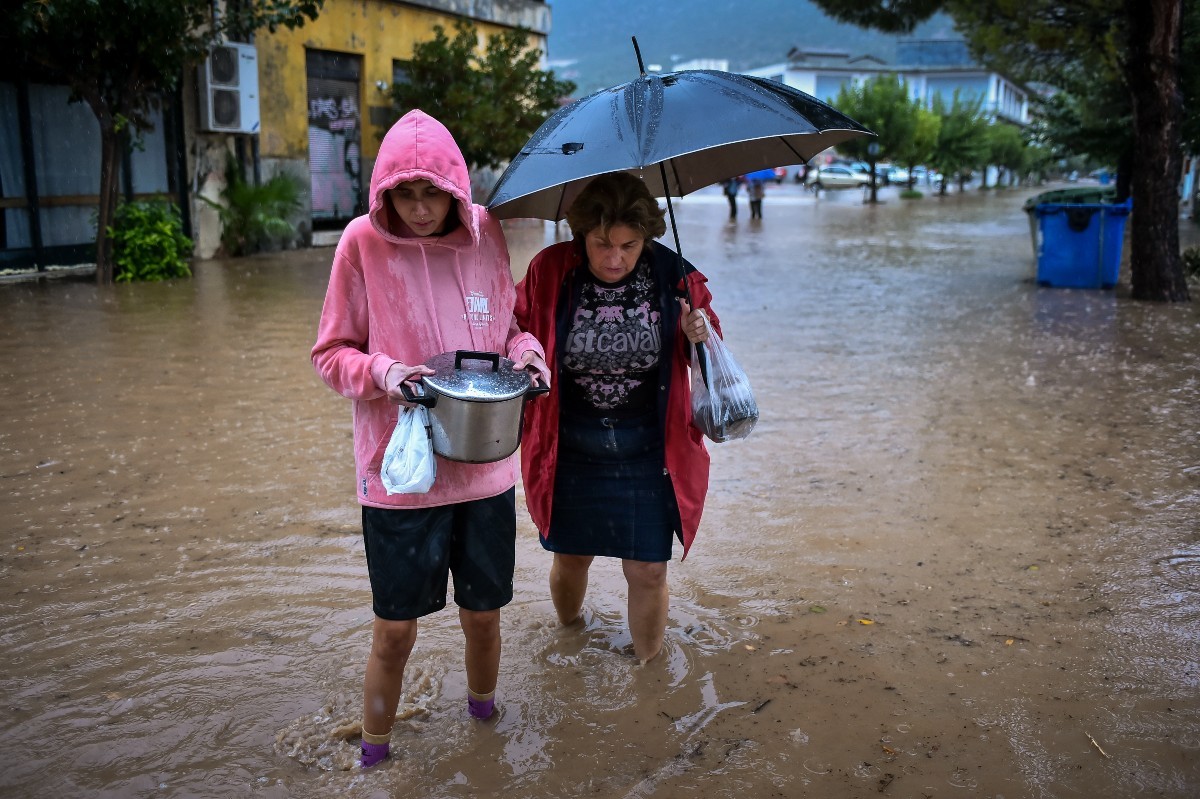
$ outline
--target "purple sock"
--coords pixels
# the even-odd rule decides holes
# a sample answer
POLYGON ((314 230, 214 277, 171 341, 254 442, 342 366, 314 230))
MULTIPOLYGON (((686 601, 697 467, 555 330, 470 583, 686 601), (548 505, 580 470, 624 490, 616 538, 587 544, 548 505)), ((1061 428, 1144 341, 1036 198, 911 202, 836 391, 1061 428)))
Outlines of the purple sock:
POLYGON ((389 743, 374 744, 363 741, 361 745, 361 768, 366 769, 371 767, 377 764, 389 756, 389 743))
POLYGON ((490 696, 486 699, 478 699, 472 696, 468 695, 468 702, 469 712, 471 716, 477 719, 484 720, 488 719, 494 713, 494 695, 490 696))

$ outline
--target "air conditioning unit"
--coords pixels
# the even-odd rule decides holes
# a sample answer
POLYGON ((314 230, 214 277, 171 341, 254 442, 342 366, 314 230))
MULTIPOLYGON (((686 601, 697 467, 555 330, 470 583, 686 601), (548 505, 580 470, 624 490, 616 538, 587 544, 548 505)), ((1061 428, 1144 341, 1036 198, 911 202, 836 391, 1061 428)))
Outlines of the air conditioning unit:
POLYGON ((199 71, 200 111, 200 128, 207 131, 230 133, 258 133, 260 126, 257 54, 255 45, 233 42, 214 45, 199 71))

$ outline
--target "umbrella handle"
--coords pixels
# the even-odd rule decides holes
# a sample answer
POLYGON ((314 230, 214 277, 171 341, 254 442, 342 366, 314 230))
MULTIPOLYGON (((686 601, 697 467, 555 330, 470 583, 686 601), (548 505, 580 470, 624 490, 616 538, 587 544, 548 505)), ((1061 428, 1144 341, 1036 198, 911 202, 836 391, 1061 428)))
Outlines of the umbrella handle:
MULTIPOLYGON (((667 181, 666 169, 664 163, 660 161, 659 165, 670 222, 677 253, 679 270, 689 308, 694 306, 690 286, 684 265, 684 259, 667 181)), ((707 357, 701 342, 694 345, 701 373, 706 385, 708 384, 707 357)))
POLYGON ((636 56, 638 61, 640 72, 642 76, 646 76, 646 71, 641 53, 640 48, 635 37, 631 37, 636 56))
MULTIPOLYGON (((673 213, 669 192, 666 192, 666 199, 677 251, 679 268, 688 306, 694 308, 690 285, 684 266, 684 259, 682 255, 680 241, 673 213)), ((707 354, 702 343, 694 344, 697 361, 705 384, 709 385, 707 354)), ((662 181, 666 184, 665 168, 662 181)))
POLYGON ((697 362, 699 366, 705 386, 712 386, 709 379, 707 359, 707 354, 702 343, 696 343, 694 345, 697 362))
POLYGON ((685 268, 681 245, 668 186, 666 170, 664 163, 660 161, 659 165, 666 203, 678 259, 679 272, 689 306, 693 306, 692 298, 685 268))

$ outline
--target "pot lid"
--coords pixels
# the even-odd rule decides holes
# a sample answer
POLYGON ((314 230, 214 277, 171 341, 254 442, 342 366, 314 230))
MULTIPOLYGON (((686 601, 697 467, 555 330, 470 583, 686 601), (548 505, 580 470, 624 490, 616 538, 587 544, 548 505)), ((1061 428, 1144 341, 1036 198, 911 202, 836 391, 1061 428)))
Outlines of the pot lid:
POLYGON ((495 353, 458 350, 441 354, 429 360, 426 365, 435 370, 435 374, 424 376, 423 381, 431 389, 448 398, 477 402, 492 402, 508 400, 524 395, 532 385, 531 374, 524 370, 513 370, 514 362, 495 353))

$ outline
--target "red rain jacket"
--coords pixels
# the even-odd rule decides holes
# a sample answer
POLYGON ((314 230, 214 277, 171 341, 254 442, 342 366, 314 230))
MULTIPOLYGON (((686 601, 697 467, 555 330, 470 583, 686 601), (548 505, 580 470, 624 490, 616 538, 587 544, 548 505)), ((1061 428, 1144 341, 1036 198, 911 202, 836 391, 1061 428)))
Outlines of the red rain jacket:
MULTIPOLYGON (((553 378, 551 393, 526 405, 521 450, 521 462, 526 503, 534 523, 543 535, 549 535, 556 468, 560 398, 558 387, 561 379, 557 354, 560 302, 569 302, 574 273, 583 263, 582 245, 574 240, 549 246, 533 258, 526 277, 517 286, 515 317, 519 327, 537 339, 544 347, 553 378)), ((689 370, 691 346, 679 329, 680 309, 673 296, 683 297, 677 254, 655 241, 647 246, 659 284, 673 287, 662 309, 664 348, 672 353, 662 373, 670 375, 659 388, 665 392, 665 463, 679 508, 684 558, 693 542, 701 518, 709 479, 710 459, 702 434, 692 423, 689 370)), ((716 333, 720 332, 719 321, 710 306, 711 294, 705 285, 707 278, 689 266, 688 279, 694 307, 705 309, 716 333)))

